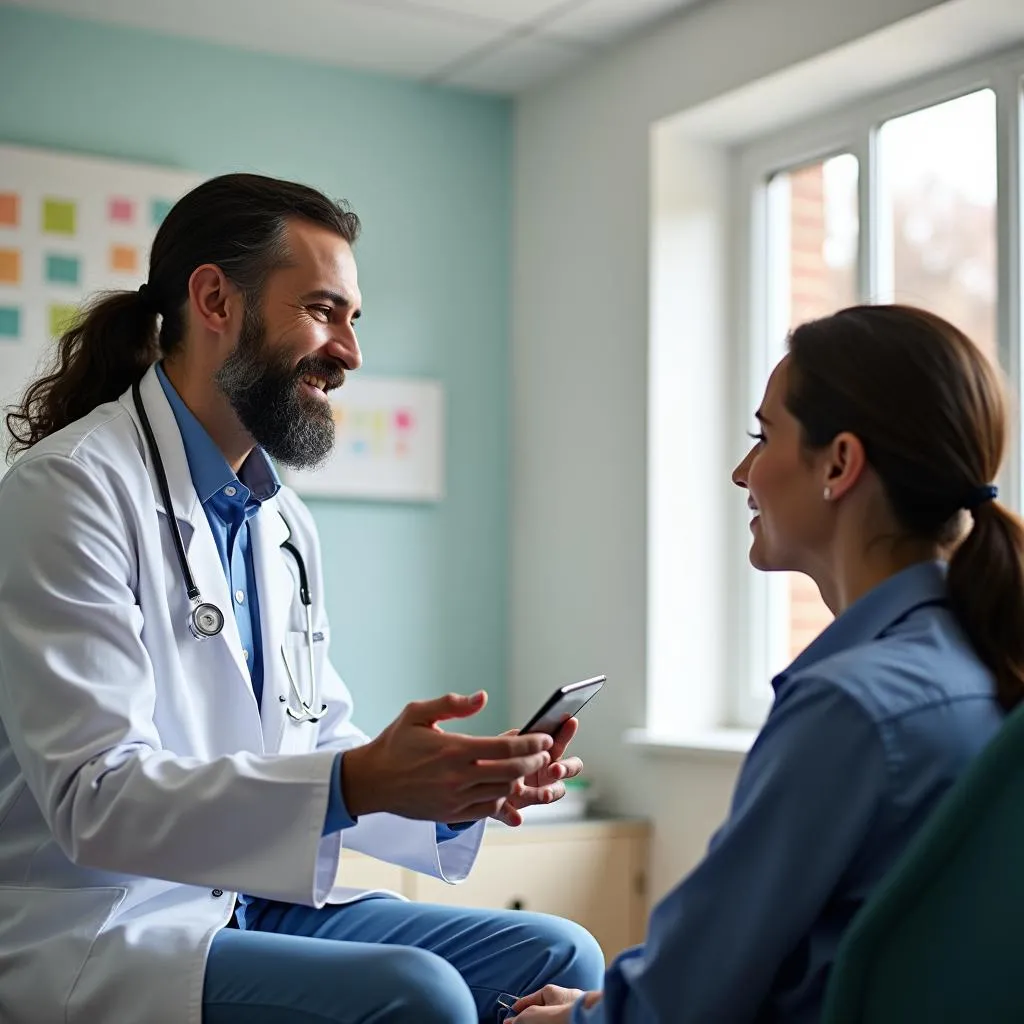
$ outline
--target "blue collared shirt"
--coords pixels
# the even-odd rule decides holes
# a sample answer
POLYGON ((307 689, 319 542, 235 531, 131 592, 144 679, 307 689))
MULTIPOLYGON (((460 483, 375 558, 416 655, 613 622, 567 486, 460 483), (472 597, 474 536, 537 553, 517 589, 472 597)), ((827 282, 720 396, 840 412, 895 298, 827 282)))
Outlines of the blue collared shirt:
MULTIPOLYGON (((219 448, 173 387, 159 364, 156 372, 179 428, 191 477, 212 531, 232 596, 232 606, 257 705, 261 703, 263 684, 263 654, 258 595, 249 534, 249 520, 258 513, 262 503, 276 495, 282 485, 273 465, 260 447, 254 448, 236 476, 219 448)), ((353 826, 356 822, 348 812, 341 787, 341 753, 336 758, 324 829, 324 835, 353 826)), ((437 840, 442 842, 454 837, 465 826, 437 824, 437 840)))
POLYGON ((220 449, 181 398, 166 376, 162 366, 157 366, 157 374, 180 431, 192 481, 209 523, 230 589, 234 614, 257 705, 261 702, 263 683, 263 657, 258 596, 250 541, 249 520, 257 514, 263 502, 276 495, 281 485, 273 466, 261 448, 254 448, 236 476, 220 449))
POLYGON ((827 978, 843 931, 952 783, 997 732, 1003 720, 990 673, 978 659, 946 603, 945 565, 923 562, 883 582, 844 612, 774 681, 773 707, 741 770, 727 820, 713 838, 703 861, 653 910, 646 943, 622 954, 607 971, 603 1002, 591 1010, 575 1007, 573 1024, 768 1024, 810 1024, 819 1020, 827 978))

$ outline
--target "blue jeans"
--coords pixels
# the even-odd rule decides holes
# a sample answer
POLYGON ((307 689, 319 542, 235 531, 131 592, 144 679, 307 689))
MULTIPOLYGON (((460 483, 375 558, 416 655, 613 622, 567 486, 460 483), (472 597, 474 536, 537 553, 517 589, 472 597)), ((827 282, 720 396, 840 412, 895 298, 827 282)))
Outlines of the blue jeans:
POLYGON ((605 962, 596 941, 579 925, 550 916, 519 911, 477 910, 374 898, 351 904, 313 908, 271 903, 255 916, 248 907, 245 930, 223 930, 215 937, 207 963, 203 1002, 203 1024, 439 1024, 473 1024, 501 1021, 504 1014, 497 1002, 499 994, 524 995, 549 983, 584 989, 601 988, 605 962))

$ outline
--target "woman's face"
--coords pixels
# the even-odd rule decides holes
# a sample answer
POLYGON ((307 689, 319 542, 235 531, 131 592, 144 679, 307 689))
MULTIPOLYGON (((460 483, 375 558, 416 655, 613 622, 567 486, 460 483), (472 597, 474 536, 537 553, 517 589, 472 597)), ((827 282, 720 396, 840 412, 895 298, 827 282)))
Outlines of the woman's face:
POLYGON ((761 405, 756 415, 759 425, 754 445, 732 474, 733 482, 748 491, 748 503, 753 514, 750 526, 753 536, 749 557, 753 567, 766 571, 785 570, 811 572, 829 538, 830 516, 829 502, 824 496, 827 479, 827 453, 817 456, 801 447, 801 426, 785 407, 789 356, 777 365, 768 382, 761 405))

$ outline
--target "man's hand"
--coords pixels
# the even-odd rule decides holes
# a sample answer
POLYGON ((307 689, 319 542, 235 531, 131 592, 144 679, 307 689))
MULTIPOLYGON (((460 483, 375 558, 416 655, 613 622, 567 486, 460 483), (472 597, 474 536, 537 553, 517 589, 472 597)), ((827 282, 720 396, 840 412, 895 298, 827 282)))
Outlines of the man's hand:
POLYGON ((585 993, 581 990, 548 985, 537 992, 518 1000, 511 1009, 511 1013, 508 1019, 515 1024, 569 1024, 572 1018, 573 1006, 582 998, 584 1007, 589 1008, 601 1001, 602 992, 593 992, 585 993))
POLYGON ((445 733, 439 726, 440 721, 470 717, 486 706, 486 692, 468 696, 452 694, 434 700, 411 703, 375 740, 346 752, 342 759, 342 788, 346 807, 353 816, 383 811, 415 819, 448 822, 471 822, 499 813, 506 799, 522 788, 522 778, 540 778, 551 759, 552 737, 540 734, 481 737, 445 733))
MULTIPOLYGON (((575 777, 582 772, 583 764, 579 757, 572 757, 562 760, 565 751, 578 730, 578 720, 570 717, 560 728, 549 751, 550 763, 540 770, 525 778, 502 804, 493 816, 506 824, 514 827, 522 824, 523 818, 520 812, 522 808, 537 804, 547 804, 561 799, 565 794, 564 780, 575 777)), ((512 730, 502 736, 518 736, 518 731, 512 730)))

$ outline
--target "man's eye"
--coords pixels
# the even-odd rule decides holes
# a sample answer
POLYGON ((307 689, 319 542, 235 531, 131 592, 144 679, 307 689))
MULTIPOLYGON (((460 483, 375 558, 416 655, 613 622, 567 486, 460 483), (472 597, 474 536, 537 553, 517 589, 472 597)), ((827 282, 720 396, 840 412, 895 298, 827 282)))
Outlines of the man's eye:
POLYGON ((322 305, 314 305, 307 308, 320 318, 325 321, 329 320, 332 311, 331 307, 322 305))
POLYGON ((758 444, 764 444, 767 439, 763 432, 748 432, 748 436, 758 444))

